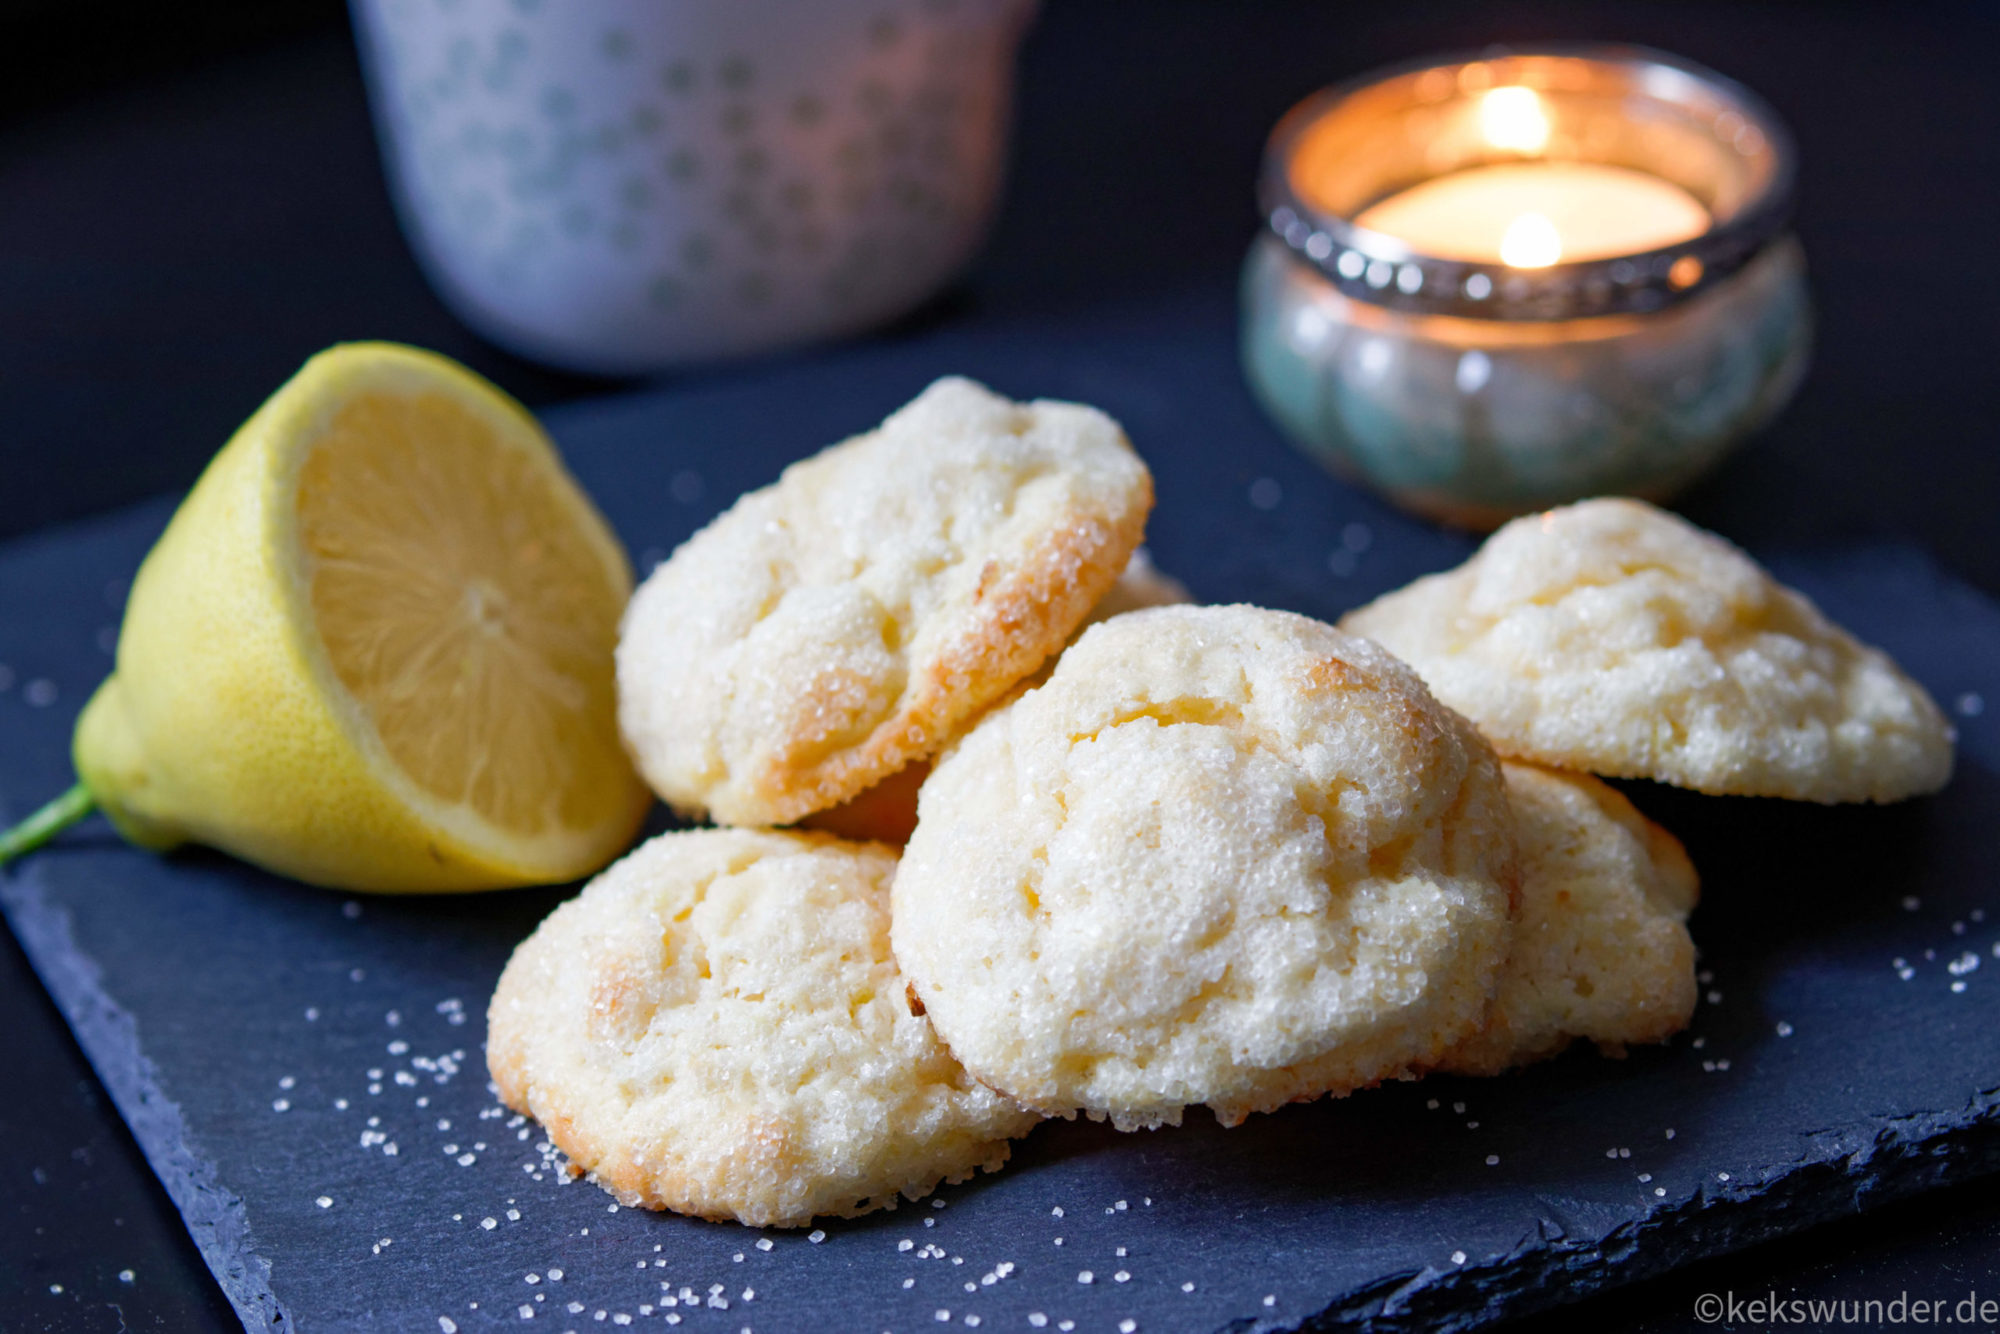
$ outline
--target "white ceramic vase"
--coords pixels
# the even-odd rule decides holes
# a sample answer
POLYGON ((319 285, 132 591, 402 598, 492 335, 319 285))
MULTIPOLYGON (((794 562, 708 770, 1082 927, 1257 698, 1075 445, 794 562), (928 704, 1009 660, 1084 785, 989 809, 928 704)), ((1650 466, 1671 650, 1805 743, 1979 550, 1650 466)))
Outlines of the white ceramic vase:
POLYGON ((460 317, 489 339, 537 361, 594 373, 637 374, 845 334, 905 313, 949 280, 980 241, 993 210, 1004 163, 1014 52, 1035 0, 352 0, 352 11, 388 172, 407 235, 435 287, 460 317))

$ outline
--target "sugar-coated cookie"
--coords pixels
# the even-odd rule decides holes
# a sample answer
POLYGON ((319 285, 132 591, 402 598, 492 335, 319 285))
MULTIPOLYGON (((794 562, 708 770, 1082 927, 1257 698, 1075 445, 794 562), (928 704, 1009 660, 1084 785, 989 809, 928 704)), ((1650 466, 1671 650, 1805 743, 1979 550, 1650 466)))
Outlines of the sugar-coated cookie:
POLYGON ((897 862, 890 849, 813 834, 707 830, 663 834, 638 848, 554 912, 515 953, 499 983, 489 1013, 488 1063, 503 1102, 540 1120, 555 1145, 625 1203, 759 1226, 801 1226, 817 1215, 856 1215, 999 1166, 1036 1118, 970 1078, 913 1007, 889 949, 889 887, 897 862))
POLYGON ((621 728, 643 775, 679 811, 737 825, 785 824, 848 799, 934 749, 1058 649, 1110 586, 1141 539, 1152 496, 1150 476, 1115 422, 1094 408, 1057 402, 1014 403, 964 379, 940 380, 874 430, 789 467, 776 483, 746 495, 673 554, 641 585, 626 614, 617 655, 621 728))
POLYGON ((1501 754, 1611 776, 1649 778, 1713 794, 1762 795, 1823 802, 1891 801, 1934 790, 1946 783, 1952 766, 1953 732, 1929 695, 1880 650, 1861 644, 1727 541, 1643 502, 1603 498, 1515 520, 1497 531, 1467 564, 1384 596, 1342 618, 1342 629, 1377 640, 1416 668, 1440 700, 1472 718, 1501 754))
MULTIPOLYGON (((919 788, 931 769, 926 761, 916 761, 845 802, 807 817, 801 824, 850 838, 885 842, 900 846, 907 842, 916 825, 919 788)), ((1136 548, 1123 572, 1087 616, 1084 627, 1131 610, 1190 602, 1186 587, 1157 569, 1145 548, 1136 548)), ((1053 668, 1053 658, 1042 670, 1053 668)))
POLYGON ((1466 721, 1435 703, 1412 672, 1376 646, 1299 615, 1240 607, 1170 607, 1126 613, 1089 629, 1061 658, 1045 683, 991 713, 941 757, 920 794, 920 818, 894 886, 894 950, 942 1037, 976 1077, 1045 1113, 1106 1115, 1125 1128, 1177 1122, 1185 1105, 1207 1104, 1226 1125, 1290 1101, 1351 1090, 1436 1060, 1482 1020, 1503 955, 1515 872, 1511 824, 1496 757, 1466 721))
POLYGON ((1622 794, 1589 776, 1507 761, 1503 766, 1520 849, 1521 901, 1492 1013, 1481 1030, 1452 1051, 1440 1068, 1468 1074, 1490 1074, 1555 1055, 1575 1039, 1588 1039, 1615 1053, 1628 1044, 1660 1042, 1685 1027, 1696 1004, 1695 950, 1684 924, 1698 897, 1698 876, 1678 840, 1640 814, 1622 794))

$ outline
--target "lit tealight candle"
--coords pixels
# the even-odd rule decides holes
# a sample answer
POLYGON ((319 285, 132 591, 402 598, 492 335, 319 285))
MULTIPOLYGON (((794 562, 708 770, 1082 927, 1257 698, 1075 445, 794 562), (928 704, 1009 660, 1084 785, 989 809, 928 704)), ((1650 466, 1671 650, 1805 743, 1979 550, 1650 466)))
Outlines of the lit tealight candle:
MULTIPOLYGON (((1476 166, 1431 179, 1375 203, 1355 217, 1356 225, 1400 240, 1418 252, 1438 258, 1532 268, 1646 252, 1688 241, 1710 228, 1710 213, 1688 191, 1659 177, 1627 167, 1581 161, 1541 160, 1476 166)), ((1551 131, 1539 98, 1531 89, 1508 87, 1487 92, 1480 106, 1480 131, 1495 148, 1534 153, 1545 146, 1551 131)))
POLYGON ((1771 110, 1732 82, 1666 55, 1615 47, 1568 47, 1545 51, 1494 51, 1389 70, 1322 91, 1299 104, 1274 128, 1258 183, 1267 229, 1250 250, 1242 287, 1244 369, 1263 406, 1309 455, 1420 513, 1475 527, 1593 494, 1669 495, 1713 464, 1735 440, 1764 423, 1797 386, 1810 342, 1810 308, 1799 246, 1788 230, 1793 174, 1790 139, 1771 110))

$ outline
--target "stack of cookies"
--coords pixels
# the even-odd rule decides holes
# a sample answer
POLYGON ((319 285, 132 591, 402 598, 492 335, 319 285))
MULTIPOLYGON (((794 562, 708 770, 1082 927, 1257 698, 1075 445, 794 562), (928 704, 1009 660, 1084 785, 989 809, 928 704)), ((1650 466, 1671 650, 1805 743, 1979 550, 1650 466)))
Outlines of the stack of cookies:
POLYGON ((1330 625, 1278 610, 1194 606, 1143 560, 1151 478, 1114 421, 1079 404, 1013 403, 956 378, 939 382, 872 432, 795 465, 691 538, 635 594, 618 653, 622 729, 642 774, 680 814, 720 825, 653 838, 556 911, 514 955, 490 1007, 489 1063, 502 1096, 623 1202, 770 1227, 866 1212, 996 1166, 1040 1117, 1084 1113, 1129 1129, 1176 1123, 1195 1104, 1233 1125, 1251 1113, 1437 1070, 1494 1074, 1588 1038, 1607 1050, 1669 1037, 1694 1007, 1693 870, 1679 844, 1591 774, 1655 779, 1716 793, 1882 802, 1936 789, 1951 770, 1950 728, 1924 690, 1723 541, 1636 501, 1596 501, 1509 524, 1461 569, 1420 581, 1330 625))

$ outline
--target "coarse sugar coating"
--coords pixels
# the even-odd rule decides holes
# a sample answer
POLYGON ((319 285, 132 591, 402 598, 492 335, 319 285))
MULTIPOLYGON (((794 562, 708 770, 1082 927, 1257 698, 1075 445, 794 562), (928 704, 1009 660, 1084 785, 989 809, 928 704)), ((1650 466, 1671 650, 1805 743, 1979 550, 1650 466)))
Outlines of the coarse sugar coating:
POLYGON ((1057 650, 1112 583, 1141 539, 1152 496, 1150 476, 1115 422, 1094 408, 1058 402, 1013 403, 965 379, 941 379, 873 431, 790 466, 776 483, 748 494, 681 547, 644 582, 626 612, 617 654, 621 729, 642 774, 678 810, 733 825, 783 825, 845 800, 943 744, 959 727, 1057 650))
POLYGON ((1178 1122, 1184 1106, 1206 1103, 1226 1125, 1292 1101, 1348 1091, 1435 1061, 1481 1022, 1503 954, 1515 871, 1512 831, 1496 758, 1467 722, 1435 703, 1410 671, 1379 648, 1300 615, 1240 607, 1169 607, 1125 613, 1092 628, 1064 653, 1047 682, 992 712, 940 759, 920 795, 920 818, 893 891, 895 953, 941 1035, 975 1076, 1044 1113, 1106 1115, 1123 1128, 1178 1122))
POLYGON ((625 1203, 755 1226, 801 1226, 817 1215, 854 1216, 1000 1166, 1037 1118, 970 1078, 912 1006, 889 949, 889 885, 897 865, 891 850, 817 834, 705 830, 663 834, 639 847, 555 911, 512 956, 489 1011, 488 1065, 505 1104, 535 1117, 572 1161, 625 1203))
POLYGON ((1517 762, 1502 763, 1520 849, 1521 897, 1507 959, 1488 1022, 1444 1059, 1441 1070, 1486 1075, 1555 1055, 1575 1039, 1588 1039, 1615 1053, 1628 1044, 1660 1042, 1686 1026, 1696 1003, 1695 951, 1684 923, 1699 894, 1695 870, 1677 839, 1641 815, 1621 793, 1588 775, 1560 772, 1517 762))
POLYGON ((1415 667, 1439 699, 1470 717, 1503 755, 1611 776, 1649 778, 1713 794, 1773 796, 1820 802, 1892 801, 1938 789, 1951 774, 1953 733, 1934 701, 1883 652, 1859 642, 1725 540, 1644 502, 1601 498, 1515 520, 1499 530, 1460 568, 1416 581, 1344 616, 1341 628, 1375 639, 1415 667))
MULTIPOLYGON (((879 841, 899 846, 905 844, 916 826, 919 789, 931 769, 926 761, 916 761, 839 805, 810 815, 801 824, 850 838, 879 841)), ((1080 630, 1123 612, 1155 606, 1183 604, 1191 600, 1185 586, 1157 569, 1144 547, 1136 549, 1113 586, 1092 609, 1080 630)), ((1053 668, 1054 658, 1043 666, 1043 672, 1053 668)))

